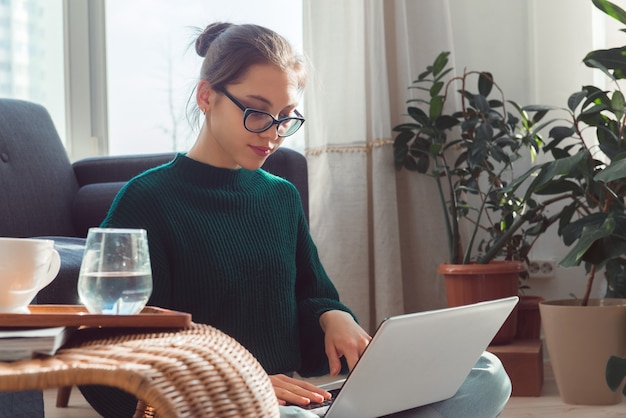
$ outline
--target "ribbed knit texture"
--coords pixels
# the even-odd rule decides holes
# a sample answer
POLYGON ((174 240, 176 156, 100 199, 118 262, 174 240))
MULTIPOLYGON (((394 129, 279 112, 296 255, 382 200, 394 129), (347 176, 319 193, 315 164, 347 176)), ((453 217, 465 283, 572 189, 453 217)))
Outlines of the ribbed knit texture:
POLYGON ((211 324, 229 334, 250 350, 270 374, 298 371, 305 375, 326 373, 327 366, 319 317, 325 311, 335 309, 351 312, 339 300, 337 292, 320 263, 316 248, 310 236, 297 189, 289 182, 259 169, 255 171, 222 169, 201 163, 180 154, 171 162, 136 177, 123 188, 116 198, 102 226, 143 228, 147 229, 153 275, 154 289, 149 304, 191 313, 194 322, 211 324))

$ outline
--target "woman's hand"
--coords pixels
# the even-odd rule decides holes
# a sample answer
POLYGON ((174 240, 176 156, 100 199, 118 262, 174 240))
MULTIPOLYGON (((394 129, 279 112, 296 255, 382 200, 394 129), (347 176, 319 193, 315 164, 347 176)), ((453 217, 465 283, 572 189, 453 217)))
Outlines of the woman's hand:
POLYGON ((289 377, 282 374, 269 376, 280 405, 285 405, 288 403, 300 406, 306 406, 313 402, 320 403, 331 397, 330 393, 310 383, 289 377))
POLYGON ((325 349, 329 362, 330 375, 336 376, 341 370, 341 363, 340 358, 343 356, 346 360, 349 368, 351 371, 362 354, 371 339, 371 337, 360 327, 349 313, 337 310, 332 310, 324 313, 320 316, 320 324, 325 333, 325 349))

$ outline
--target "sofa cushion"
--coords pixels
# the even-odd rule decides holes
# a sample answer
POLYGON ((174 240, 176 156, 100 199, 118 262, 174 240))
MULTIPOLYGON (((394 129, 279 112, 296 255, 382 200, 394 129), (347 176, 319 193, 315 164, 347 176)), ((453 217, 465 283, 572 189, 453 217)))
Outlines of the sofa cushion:
POLYGON ((72 210, 77 235, 81 237, 86 237, 89 228, 99 226, 103 219, 104 219, 113 200, 116 195, 126 182, 125 181, 115 182, 88 184, 80 188, 74 199, 72 210))
POLYGON ((57 276, 49 285, 44 288, 36 295, 36 304, 68 304, 72 305, 81 304, 78 295, 77 286, 80 267, 84 250, 85 238, 50 236, 39 237, 40 238, 51 239, 55 241, 55 248, 59 253, 61 260, 61 268, 57 276))

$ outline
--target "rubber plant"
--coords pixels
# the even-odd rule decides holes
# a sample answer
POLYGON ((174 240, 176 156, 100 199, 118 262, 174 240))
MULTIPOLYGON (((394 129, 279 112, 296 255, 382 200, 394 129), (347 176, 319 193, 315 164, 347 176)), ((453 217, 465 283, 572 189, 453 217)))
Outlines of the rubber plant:
POLYGON ((447 79, 452 70, 448 65, 449 52, 442 52, 436 58, 433 64, 427 67, 409 87, 417 92, 416 98, 408 100, 407 112, 412 121, 395 126, 394 153, 395 167, 431 177, 436 184, 448 247, 448 264, 488 263, 496 258, 527 261, 528 253, 536 239, 552 224, 558 220, 559 215, 548 218, 543 211, 551 202, 538 203, 532 195, 519 195, 519 185, 529 178, 528 171, 520 175, 525 179, 516 177, 516 162, 526 155, 533 159, 543 144, 543 140, 539 133, 549 122, 540 123, 551 108, 543 106, 521 106, 514 102, 505 100, 504 93, 488 71, 464 71, 461 75, 447 79), (465 243, 461 231, 464 223, 470 227, 469 237, 465 243), (460 104, 455 110, 455 101, 460 104))

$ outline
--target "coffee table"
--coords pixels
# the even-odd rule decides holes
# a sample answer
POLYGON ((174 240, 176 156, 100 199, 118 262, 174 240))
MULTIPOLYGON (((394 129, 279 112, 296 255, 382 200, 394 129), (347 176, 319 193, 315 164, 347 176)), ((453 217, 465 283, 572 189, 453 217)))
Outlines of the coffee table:
POLYGON ((70 387, 74 385, 103 385, 115 387, 133 394, 139 400, 135 417, 153 416, 172 417, 279 417, 278 404, 268 376, 258 362, 243 346, 227 335, 211 326, 193 323, 184 329, 88 328, 78 330, 55 355, 14 362, 0 362, 0 391, 11 391, 70 387))

